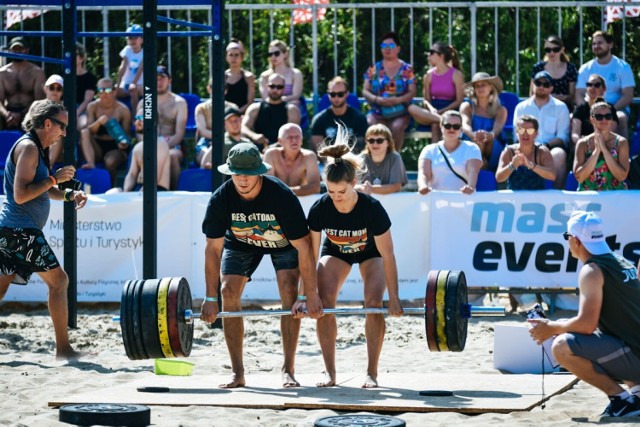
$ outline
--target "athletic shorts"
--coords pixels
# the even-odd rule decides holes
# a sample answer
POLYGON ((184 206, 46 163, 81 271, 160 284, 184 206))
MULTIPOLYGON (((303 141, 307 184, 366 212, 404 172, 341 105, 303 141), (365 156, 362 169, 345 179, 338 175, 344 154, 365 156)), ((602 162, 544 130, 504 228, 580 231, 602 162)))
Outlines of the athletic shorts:
POLYGON ((342 260, 351 265, 355 264, 359 264, 367 260, 372 258, 381 257, 381 255, 375 246, 372 250, 367 250, 359 252, 353 253, 343 253, 336 249, 331 246, 323 244, 321 251, 321 256, 332 256, 342 260))
POLYGON ((591 361, 596 371, 607 375, 618 380, 631 381, 637 382, 640 381, 640 356, 636 354, 620 339, 611 335, 604 334, 598 330, 592 334, 588 334, 566 333, 566 340, 572 352, 576 355, 591 361))
MULTIPOLYGON (((223 275, 238 275, 250 278, 253 273, 261 262, 262 258, 265 253, 234 250, 225 248, 223 252, 221 263, 221 271, 223 275)), ((298 251, 292 247, 286 250, 269 254, 273 265, 276 271, 298 268, 298 251)))
POLYGON ((60 267, 60 265, 54 253, 48 244, 41 230, 32 228, 16 228, 0 227, 0 274, 8 276, 16 274, 13 283, 18 284, 26 284, 29 280, 33 272, 37 272, 48 271, 60 267))

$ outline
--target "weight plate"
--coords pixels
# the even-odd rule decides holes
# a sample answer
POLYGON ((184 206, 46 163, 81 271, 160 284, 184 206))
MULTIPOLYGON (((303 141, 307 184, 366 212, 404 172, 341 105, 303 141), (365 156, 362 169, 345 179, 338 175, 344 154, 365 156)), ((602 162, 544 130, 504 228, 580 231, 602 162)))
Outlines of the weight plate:
POLYGON ((130 341, 131 337, 129 333, 129 327, 127 323, 130 321, 130 314, 128 311, 128 289, 132 281, 127 281, 124 286, 122 290, 120 312, 120 324, 123 343, 128 358, 132 360, 134 359, 132 354, 130 341))
POLYGON ((142 387, 137 387, 137 391, 139 392, 156 393, 165 393, 170 391, 170 388, 168 387, 145 386, 144 386, 142 387))
POLYGON ((146 353, 149 358, 165 358, 160 344, 158 328, 157 295, 160 279, 149 279, 142 282, 140 315, 142 330, 142 339, 146 353))
POLYGON ((157 295, 157 326, 158 328, 160 345, 163 353, 166 358, 173 358, 175 357, 172 351, 168 331, 167 308, 167 304, 168 288, 172 278, 163 278, 160 283, 157 295))
POLYGON ((132 309, 133 341, 136 346, 139 355, 138 359, 146 359, 149 357, 145 349, 142 335, 143 333, 143 325, 141 308, 142 306, 142 292, 144 281, 139 279, 135 284, 132 295, 132 309))
POLYGON ((438 275, 436 295, 436 328, 437 344, 440 351, 449 351, 446 339, 445 297, 446 293, 447 279, 450 272, 446 270, 441 270, 438 275))
POLYGON ((139 302, 138 300, 139 288, 141 281, 135 280, 130 284, 128 292, 128 306, 129 318, 128 323, 130 335, 130 342, 134 359, 135 360, 144 359, 144 349, 139 332, 138 325, 140 321, 139 314, 139 302))
POLYGON ((132 405, 96 403, 92 404, 83 404, 65 405, 60 408, 59 415, 59 421, 71 424, 80 425, 122 426, 146 426, 150 425, 150 408, 143 405, 132 405))
POLYGON ((453 392, 446 390, 425 390, 419 392, 419 395, 424 396, 436 397, 440 397, 453 396, 453 392))
POLYGON ((177 310, 178 293, 180 280, 180 277, 173 277, 170 282, 167 298, 167 320, 170 344, 173 353, 175 357, 185 357, 180 340, 180 333, 178 319, 179 314, 177 310))
POLYGON ((318 419, 313 423, 315 427, 355 426, 376 427, 401 427, 406 426, 406 422, 403 420, 395 417, 376 415, 359 415, 351 415, 331 416, 318 419))
POLYGON ((425 299, 425 323, 427 342, 429 350, 433 352, 439 351, 437 344, 435 317, 435 297, 437 286, 437 279, 439 271, 437 270, 431 270, 428 275, 425 299))
POLYGON ((447 283, 447 287, 445 300, 446 326, 447 343, 450 351, 458 352, 463 350, 465 346, 467 334, 468 319, 463 317, 462 312, 463 305, 467 303, 467 287, 465 274, 461 271, 452 271, 449 275, 447 283))
POLYGON ((184 318, 184 314, 187 309, 192 309, 192 298, 188 282, 186 278, 179 278, 177 300, 176 313, 178 325, 180 347, 185 357, 189 357, 191 350, 193 341, 194 329, 193 321, 189 324, 187 324, 184 318))

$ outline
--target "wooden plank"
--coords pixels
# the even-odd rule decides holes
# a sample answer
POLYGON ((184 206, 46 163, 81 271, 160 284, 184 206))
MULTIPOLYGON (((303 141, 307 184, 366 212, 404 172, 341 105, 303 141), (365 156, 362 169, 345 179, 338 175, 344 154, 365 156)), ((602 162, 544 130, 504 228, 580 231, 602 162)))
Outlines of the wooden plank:
MULTIPOLYGON (((540 375, 466 374, 406 374, 390 373, 381 375, 378 382, 383 386, 376 389, 360 389, 364 377, 360 375, 340 375, 343 380, 338 387, 324 388, 315 387, 315 382, 322 378, 318 375, 297 375, 302 387, 296 388, 282 388, 277 374, 247 374, 247 387, 235 389, 221 389, 216 386, 228 378, 219 375, 184 377, 158 376, 145 372, 144 377, 132 382, 104 389, 97 387, 84 393, 71 396, 52 398, 48 404, 53 407, 77 403, 117 403, 176 406, 209 406, 266 409, 329 409, 339 411, 412 412, 506 413, 530 410, 542 403, 540 375), (454 396, 442 397, 419 396, 420 390, 450 390, 454 396), (169 393, 138 392, 137 387, 169 387, 169 393)), ((546 399, 570 389, 578 380, 571 374, 555 374, 545 376, 546 399)))

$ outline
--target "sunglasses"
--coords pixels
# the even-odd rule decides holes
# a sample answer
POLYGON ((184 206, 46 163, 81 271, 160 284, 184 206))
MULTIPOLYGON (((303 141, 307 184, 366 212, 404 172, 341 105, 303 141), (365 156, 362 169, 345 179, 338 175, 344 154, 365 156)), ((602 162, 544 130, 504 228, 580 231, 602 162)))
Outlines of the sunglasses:
POLYGON ((609 121, 613 119, 613 114, 611 113, 608 113, 604 114, 593 114, 592 117, 594 117, 596 121, 608 120, 609 121))
POLYGON ((381 43, 380 46, 381 49, 393 49, 397 47, 397 45, 396 44, 392 42, 393 43, 381 43))
POLYGON ((50 91, 59 92, 63 91, 63 90, 62 86, 58 85, 50 85, 48 88, 50 91))
POLYGON ((564 240, 568 241, 570 236, 571 237, 573 236, 570 233, 566 232, 565 231, 562 235, 564 239, 564 240))
POLYGON ((279 51, 268 52, 268 56, 271 57, 279 57, 282 53, 282 52, 278 50, 279 51))
POLYGON ((537 80, 533 82, 536 87, 541 87, 541 86, 545 88, 549 88, 553 85, 551 83, 544 81, 537 80))
POLYGON ((463 127, 462 126, 461 124, 454 124, 446 123, 442 125, 443 128, 448 130, 450 129, 459 130, 463 127))
POLYGON ((282 90, 283 90, 285 86, 284 85, 280 85, 272 84, 267 86, 271 89, 282 90))
POLYGON ((387 139, 385 138, 369 138, 365 141, 370 144, 382 144, 387 139))
POLYGON ((439 52, 435 50, 431 49, 430 51, 429 49, 429 55, 440 55, 440 52, 439 52))
POLYGON ((551 53, 551 52, 555 53, 559 53, 560 52, 562 48, 560 47, 556 47, 550 48, 552 47, 548 47, 544 49, 546 53, 551 53))
POLYGON ((328 92, 328 95, 332 98, 337 97, 341 98, 345 96, 346 92, 344 91, 340 91, 338 92, 328 92))
POLYGON ((107 94, 112 92, 113 90, 113 88, 97 88, 97 92, 100 93, 107 93, 107 94))
POLYGON ((536 132, 536 129, 532 128, 526 128, 518 127, 517 130, 518 135, 524 135, 525 133, 531 136, 536 132))
POLYGON ((53 123, 58 124, 62 132, 66 132, 67 126, 68 125, 52 117, 49 118, 53 123))
POLYGON ((602 83, 600 82, 592 82, 594 83, 587 82, 586 85, 588 87, 600 88, 602 85, 602 83))

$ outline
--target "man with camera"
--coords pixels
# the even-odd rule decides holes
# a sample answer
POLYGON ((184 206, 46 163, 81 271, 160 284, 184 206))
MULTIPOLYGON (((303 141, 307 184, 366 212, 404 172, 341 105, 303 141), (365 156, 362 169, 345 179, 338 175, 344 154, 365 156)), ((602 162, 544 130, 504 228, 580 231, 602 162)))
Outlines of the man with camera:
POLYGON ((44 98, 33 103, 22 123, 22 128, 27 133, 15 143, 10 152, 5 168, 4 180, 5 200, 0 210, 0 302, 5 295, 11 283, 26 285, 33 272, 37 272, 49 288, 48 304, 55 332, 56 344, 56 357, 62 359, 73 359, 81 355, 70 346, 67 328, 68 317, 67 296, 68 276, 59 264, 42 231, 47 221, 50 209, 50 199, 74 203, 77 210, 85 205, 87 197, 82 191, 70 189, 62 190, 60 184, 72 182, 75 172, 74 166, 66 166, 59 169, 52 176, 50 172, 48 148, 65 138, 68 124, 68 114, 63 105, 44 98))

